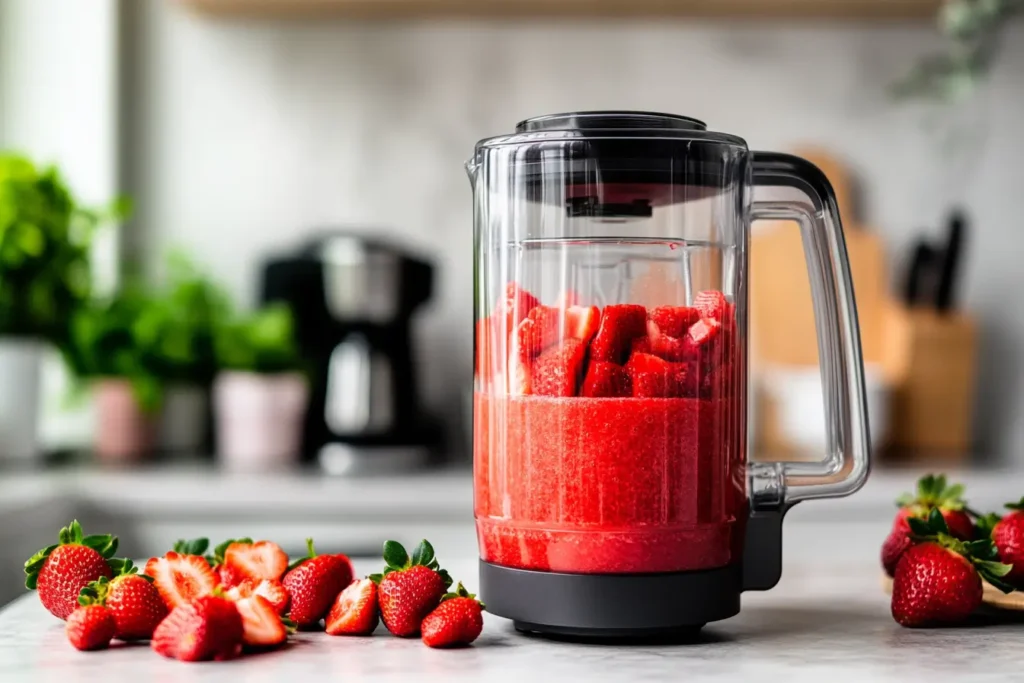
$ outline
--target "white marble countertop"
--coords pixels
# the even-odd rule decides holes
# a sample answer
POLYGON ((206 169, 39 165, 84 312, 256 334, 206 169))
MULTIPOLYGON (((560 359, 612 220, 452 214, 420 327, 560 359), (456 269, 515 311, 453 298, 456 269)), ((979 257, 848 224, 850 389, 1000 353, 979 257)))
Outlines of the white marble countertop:
MULTIPOLYGON (((334 638, 321 633, 302 633, 286 649, 224 663, 186 664, 160 658, 145 645, 121 646, 101 653, 78 653, 65 642, 61 623, 48 614, 31 594, 0 611, 0 681, 7 683, 70 683, 116 679, 166 683, 315 681, 320 680, 392 682, 425 681, 729 681, 896 681, 903 683, 931 677, 941 670, 943 680, 1009 680, 1020 672, 1024 657, 1019 653, 1024 624, 987 624, 940 630, 907 630, 895 625, 888 613, 888 598, 881 592, 875 560, 867 557, 840 565, 828 560, 788 566, 781 584, 768 593, 744 595, 741 615, 707 627, 697 644, 600 645, 557 642, 518 634, 507 620, 485 614, 485 632, 472 648, 452 651, 432 651, 419 641, 394 639, 381 627, 372 638, 334 638)), ((475 577, 475 562, 466 560, 448 565, 458 577, 475 577)))
MULTIPOLYGON (((419 642, 394 639, 382 631, 370 639, 331 638, 322 634, 300 634, 286 650, 221 664, 189 665, 161 659, 144 646, 122 647, 100 654, 77 653, 65 642, 61 625, 28 594, 0 611, 0 683, 72 683, 122 677, 164 683, 204 681, 361 680, 502 680, 560 681, 722 680, 859 681, 913 681, 941 670, 951 680, 1008 680, 1024 667, 1024 655, 1018 655, 1024 623, 925 631, 902 630, 889 618, 888 600, 879 588, 878 549, 893 517, 892 501, 899 492, 911 488, 918 472, 876 472, 863 491, 848 499, 803 503, 790 512, 784 528, 784 576, 779 586, 767 593, 745 595, 740 616, 708 627, 701 642, 687 645, 605 646, 560 643, 517 635, 506 620, 487 614, 485 632, 473 649, 433 652, 419 642)), ((475 544, 471 516, 471 484, 467 472, 423 474, 391 479, 353 480, 300 475, 273 477, 234 477, 208 471, 170 470, 118 473, 70 471, 0 478, 0 534, 31 535, 30 551, 43 545, 66 515, 100 516, 96 523, 130 517, 142 519, 136 534, 154 546, 196 530, 218 537, 221 527, 242 523, 255 534, 277 539, 276 532, 293 532, 300 539, 315 522, 314 537, 331 528, 349 534, 356 528, 376 545, 389 536, 412 542, 425 535, 435 541, 441 561, 471 588, 476 584, 475 544)), ((963 475, 973 505, 984 510, 1019 497, 1024 481, 1019 472, 971 472, 963 475)), ((378 561, 356 560, 361 573, 379 570, 378 561)))

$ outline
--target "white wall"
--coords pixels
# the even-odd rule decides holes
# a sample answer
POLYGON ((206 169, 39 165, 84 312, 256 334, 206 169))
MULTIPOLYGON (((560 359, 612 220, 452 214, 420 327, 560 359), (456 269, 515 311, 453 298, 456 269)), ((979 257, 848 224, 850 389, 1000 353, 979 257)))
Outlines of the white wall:
POLYGON ((967 257, 965 299, 985 320, 986 346, 980 432, 987 450, 1024 452, 1024 305, 1015 293, 1024 287, 1018 196, 1024 181, 1018 162, 1024 152, 1024 31, 1016 27, 985 106, 970 111, 987 132, 987 145, 976 163, 943 164, 922 132, 920 112, 897 109, 887 99, 883 88, 915 57, 936 43, 928 26, 728 26, 687 22, 563 24, 420 23, 416 24, 231 22, 196 18, 168 2, 143 2, 132 31, 135 39, 133 170, 143 241, 150 253, 171 243, 193 248, 239 294, 252 297, 259 256, 295 243, 314 226, 333 224, 391 231, 415 247, 433 251, 441 268, 437 300, 422 322, 421 341, 432 361, 423 368, 431 405, 454 416, 461 378, 467 378, 470 354, 471 250, 470 194, 461 166, 478 138, 507 131, 522 117, 555 111, 594 108, 656 109, 698 116, 715 128, 744 135, 753 147, 783 149, 807 141, 829 144, 866 180, 865 216, 887 236, 896 257, 923 228, 936 233, 949 201, 961 193, 979 228, 967 257))
MULTIPOLYGON (((118 0, 1 0, 0 5, 0 149, 22 151, 42 164, 57 163, 75 194, 85 205, 104 206, 118 193, 119 171, 119 29, 118 0)), ((76 446, 89 442, 93 419, 87 405, 71 410, 66 404, 68 384, 63 364, 54 352, 44 366, 43 416, 40 428, 44 448, 76 446)), ((96 288, 109 291, 116 281, 118 252, 116 230, 108 230, 98 235, 93 254, 96 288)))

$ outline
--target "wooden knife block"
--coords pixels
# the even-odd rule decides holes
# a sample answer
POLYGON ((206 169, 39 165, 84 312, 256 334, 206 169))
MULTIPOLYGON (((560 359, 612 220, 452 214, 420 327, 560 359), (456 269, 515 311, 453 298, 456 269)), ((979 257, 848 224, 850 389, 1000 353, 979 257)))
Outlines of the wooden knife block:
POLYGON ((978 328, 975 320, 967 314, 954 312, 943 315, 931 309, 918 308, 912 309, 893 305, 886 314, 884 364, 894 380, 890 437, 893 458, 934 462, 962 462, 969 456, 973 442, 973 405, 977 374, 978 328))

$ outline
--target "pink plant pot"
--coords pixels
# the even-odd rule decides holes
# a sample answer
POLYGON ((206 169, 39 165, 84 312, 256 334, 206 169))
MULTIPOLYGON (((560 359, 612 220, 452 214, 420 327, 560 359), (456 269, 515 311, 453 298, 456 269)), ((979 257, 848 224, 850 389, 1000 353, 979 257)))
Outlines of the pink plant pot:
POLYGON ((93 384, 97 419, 94 448, 97 458, 102 462, 110 464, 124 464, 139 461, 151 452, 154 444, 155 428, 154 418, 142 411, 128 381, 119 379, 102 379, 93 384))
POLYGON ((218 461, 226 468, 239 471, 257 471, 278 470, 294 466, 298 463, 301 447, 303 425, 309 398, 309 390, 306 378, 298 373, 267 375, 232 371, 221 373, 214 382, 213 393, 218 461))

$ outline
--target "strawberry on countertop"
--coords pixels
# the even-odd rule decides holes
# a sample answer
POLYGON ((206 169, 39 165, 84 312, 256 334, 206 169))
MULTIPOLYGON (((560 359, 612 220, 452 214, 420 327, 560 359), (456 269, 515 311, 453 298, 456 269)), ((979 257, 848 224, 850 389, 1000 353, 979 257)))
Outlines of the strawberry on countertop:
POLYGON ((143 572, 154 579, 154 584, 169 610, 187 605, 198 597, 212 594, 218 587, 218 581, 207 560, 202 555, 181 554, 173 550, 166 553, 163 557, 149 559, 143 572))
POLYGON ((103 605, 111 612, 116 624, 115 638, 126 641, 150 639, 156 627, 168 614, 168 610, 160 594, 148 576, 138 574, 138 570, 130 560, 122 560, 122 565, 117 575, 111 579, 103 577, 83 588, 78 599, 80 605, 103 605))
POLYGON ((927 521, 912 517, 907 519, 917 542, 905 551, 897 564, 893 584, 891 608, 894 619, 905 627, 923 627, 958 623, 964 621, 982 604, 982 578, 1005 593, 1014 590, 1002 580, 1011 569, 1009 565, 999 563, 996 549, 989 539, 966 542, 952 536, 939 510, 933 508, 927 521))
POLYGON ((104 649, 108 647, 115 634, 116 628, 114 617, 108 609, 101 605, 90 605, 79 607, 69 615, 65 628, 65 633, 72 646, 81 651, 88 651, 104 649))
POLYGON ((25 562, 26 586, 29 590, 37 590, 43 606, 58 618, 65 619, 79 607, 78 600, 79 593, 88 584, 101 578, 113 576, 113 570, 109 562, 118 547, 118 538, 108 535, 83 536, 82 528, 76 520, 59 532, 59 543, 40 550, 25 562))
POLYGON ((444 595, 439 606, 422 620, 422 641, 432 648, 442 648, 469 645, 480 635, 483 627, 482 610, 485 606, 475 599, 475 595, 468 593, 460 582, 455 591, 444 595))
POLYGON ((410 557, 400 543, 390 540, 385 542, 383 554, 386 565, 384 572, 370 577, 378 586, 378 596, 382 620, 391 633, 399 637, 411 637, 419 634, 422 621, 439 603, 452 581, 445 570, 440 569, 432 545, 423 539, 410 557))
MULTIPOLYGON (((226 589, 237 585, 247 579, 238 570, 225 564, 225 553, 228 547, 235 543, 251 544, 254 540, 250 538, 228 539, 214 547, 212 554, 206 556, 207 561, 211 565, 220 585, 226 589)), ((189 543, 195 544, 191 547, 185 546, 180 549, 176 543, 175 550, 183 554, 191 554, 202 555, 208 543, 207 539, 198 539, 189 543), (200 548, 199 552, 193 552, 200 548)))
POLYGON ((371 635, 379 622, 378 586, 370 579, 355 580, 338 595, 325 620, 326 632, 330 635, 371 635))
POLYGON ((307 538, 308 556, 295 561, 281 582, 291 597, 290 619, 300 627, 308 628, 317 624, 327 613, 338 594, 353 580, 353 570, 348 557, 342 554, 318 555, 315 550, 313 538, 307 538))
POLYGON ((928 474, 918 481, 916 494, 906 493, 896 501, 899 507, 891 532, 884 542, 882 552, 882 565, 889 577, 894 574, 897 562, 904 551, 911 546, 909 518, 927 519, 932 509, 938 509, 945 521, 951 535, 961 540, 970 540, 974 534, 974 526, 967 512, 965 503, 962 499, 964 488, 961 484, 947 485, 946 476, 928 474))
POLYGON ((242 646, 244 633, 241 617, 235 603, 223 597, 212 595, 204 595, 173 609, 155 630, 151 644, 153 650, 166 657, 187 661, 224 660, 236 657, 242 646))
POLYGON ((1020 501, 1006 504, 1005 507, 1011 511, 1007 515, 1000 519, 994 515, 979 520, 979 527, 983 534, 986 526, 991 525, 990 535, 1002 562, 1012 565, 1012 569, 1006 576, 1007 581, 1017 587, 1024 588, 1024 497, 1020 501))

